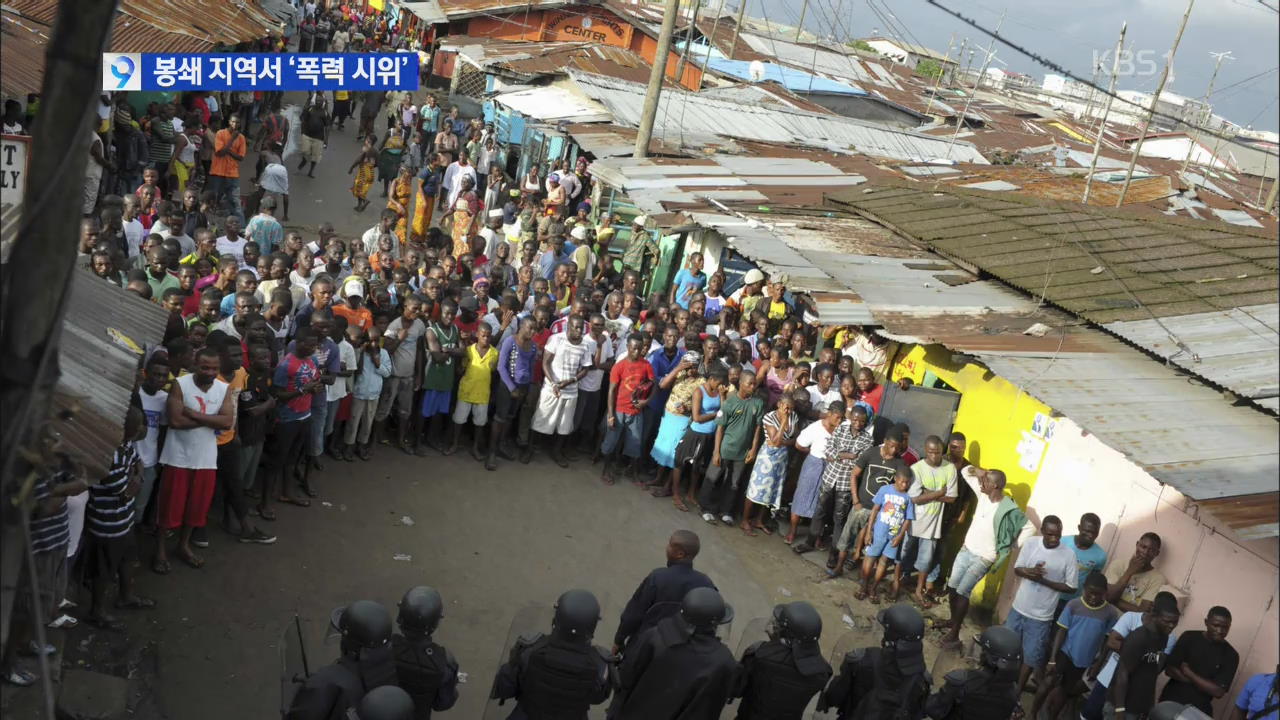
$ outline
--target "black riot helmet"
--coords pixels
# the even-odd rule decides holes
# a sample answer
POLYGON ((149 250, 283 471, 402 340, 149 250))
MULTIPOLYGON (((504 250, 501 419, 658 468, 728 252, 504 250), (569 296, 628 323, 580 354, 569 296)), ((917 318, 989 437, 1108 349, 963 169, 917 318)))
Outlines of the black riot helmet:
POLYGON ((347 652, 380 647, 388 644, 392 631, 392 623, 390 613, 382 604, 367 600, 361 600, 344 607, 336 608, 331 615, 331 625, 342 634, 342 649, 347 652))
POLYGON ((982 649, 982 663, 1005 673, 1018 670, 1022 661, 1021 640, 1018 634, 1010 628, 1000 625, 988 627, 977 639, 977 643, 982 649))
POLYGON ((561 639, 589 642, 600 618, 600 606, 595 596, 587 590, 575 589, 563 593, 557 600, 552 626, 553 634, 561 639))
POLYGON ((397 685, 384 685, 375 688, 366 693, 360 702, 356 716, 359 720, 412 720, 414 716, 414 704, 408 693, 397 685))
POLYGON ((913 607, 903 602, 881 610, 877 615, 877 620, 884 628, 883 642, 890 643, 902 640, 912 641, 922 639, 925 629, 922 615, 913 607))
POLYGON ((405 634, 421 634, 430 635, 436 630, 443 616, 443 601, 439 592, 429 586, 417 586, 407 591, 400 602, 397 623, 405 634))
POLYGON ((815 642, 819 639, 822 628, 821 617, 813 606, 803 600, 790 603, 776 605, 773 611, 773 622, 781 638, 798 642, 815 642))
POLYGON ((717 590, 707 587, 699 587, 689 591, 681 602, 680 616, 694 632, 714 633, 716 627, 731 622, 734 614, 732 607, 725 602, 717 590))

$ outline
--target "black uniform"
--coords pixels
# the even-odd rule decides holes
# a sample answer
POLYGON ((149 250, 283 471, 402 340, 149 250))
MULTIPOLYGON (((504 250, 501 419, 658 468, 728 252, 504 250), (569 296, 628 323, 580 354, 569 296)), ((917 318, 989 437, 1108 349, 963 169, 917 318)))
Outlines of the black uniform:
POLYGON ((607 701, 613 686, 612 675, 607 652, 591 645, 546 635, 537 635, 531 638, 521 638, 512 649, 510 658, 499 670, 494 684, 492 697, 499 700, 516 699, 516 706, 508 720, 577 720, 586 718, 589 707, 607 701))
POLYGON ((753 644, 744 654, 742 660, 742 686, 737 694, 743 698, 736 716, 738 720, 800 720, 807 705, 814 695, 823 689, 832 675, 832 667, 817 651, 816 643, 810 648, 802 648, 775 639, 753 644))
POLYGON ((448 650, 432 640, 430 636, 407 637, 396 633, 392 638, 392 649, 399 686, 407 692, 414 702, 414 720, 430 720, 433 711, 444 711, 452 708, 458 698, 458 663, 448 650))
POLYGON ((818 709, 836 708, 838 720, 915 720, 919 718, 928 692, 928 680, 924 670, 922 650, 918 641, 911 643, 899 641, 899 651, 872 648, 858 649, 845 655, 838 675, 823 694, 818 709))
POLYGON ((714 720, 719 717, 735 686, 740 667, 724 644, 711 632, 695 632, 678 616, 665 618, 637 638, 627 652, 620 670, 621 687, 618 700, 610 713, 611 720, 714 720))
POLYGON ((347 709, 356 707, 367 691, 376 687, 395 684, 396 680, 395 668, 391 655, 391 648, 387 647, 361 651, 359 656, 345 655, 332 664, 321 668, 309 677, 294 697, 284 720, 347 720, 347 709))
POLYGON ((661 619, 674 615, 679 611, 681 602, 691 589, 701 587, 716 588, 708 576, 694 569, 691 562, 677 562, 654 570, 644 579, 624 608, 614 640, 615 647, 623 648, 630 641, 638 637, 643 631, 655 626, 661 619))
POLYGON ((998 673, 989 667, 976 670, 957 670, 947 674, 943 686, 939 691, 928 698, 925 708, 926 715, 934 720, 1008 720, 1019 706, 1019 695, 1017 687, 1017 673, 998 673))

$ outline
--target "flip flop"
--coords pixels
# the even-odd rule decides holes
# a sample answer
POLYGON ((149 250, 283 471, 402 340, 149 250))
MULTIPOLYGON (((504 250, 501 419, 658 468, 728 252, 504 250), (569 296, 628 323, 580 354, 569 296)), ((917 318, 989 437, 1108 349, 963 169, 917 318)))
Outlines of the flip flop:
POLYGON ((196 556, 192 553, 185 553, 179 550, 178 555, 179 559, 193 569, 200 569, 204 566, 205 562, 203 559, 196 556))
POLYGON ((287 497, 278 497, 277 501, 282 503, 295 505, 301 507, 310 507, 310 500, 303 498, 295 498, 291 496, 287 497))
POLYGON ((764 533, 767 536, 772 536, 774 532, 772 529, 767 526, 757 526, 757 529, 764 533))
POLYGON ((678 500, 673 502, 673 506, 678 510, 682 512, 688 512, 689 508, 683 503, 678 500))
POLYGON ((119 609, 154 609, 156 606, 156 602, 150 598, 139 596, 135 596, 130 598, 117 600, 115 607, 119 609))
POLYGON ((868 596, 868 593, 861 589, 855 591, 853 596, 855 600, 862 601, 866 600, 868 596))
POLYGON ((158 560, 153 561, 152 569, 155 574, 166 575, 170 573, 171 569, 171 564, 167 561, 163 561, 156 559, 158 560))
POLYGON ((278 518, 276 514, 271 508, 256 508, 253 514, 259 517, 265 521, 274 521, 278 518))
POLYGON ((673 493, 670 488, 663 486, 657 486, 652 489, 651 488, 650 493, 652 497, 659 498, 671 497, 673 493))
POLYGON ((38 681, 38 676, 28 671, 16 668, 12 668, 3 674, 3 678, 4 682, 18 687, 28 687, 33 685, 38 681))

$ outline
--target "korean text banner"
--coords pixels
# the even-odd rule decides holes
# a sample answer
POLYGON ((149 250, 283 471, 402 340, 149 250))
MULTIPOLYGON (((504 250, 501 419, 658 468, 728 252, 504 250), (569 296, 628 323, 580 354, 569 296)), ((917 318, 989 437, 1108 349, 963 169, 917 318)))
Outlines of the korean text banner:
POLYGON ((415 53, 338 53, 288 54, 266 53, 187 54, 148 53, 103 53, 103 90, 108 91, 193 91, 197 90, 272 91, 333 90, 364 91, 417 90, 419 86, 419 56, 415 53))

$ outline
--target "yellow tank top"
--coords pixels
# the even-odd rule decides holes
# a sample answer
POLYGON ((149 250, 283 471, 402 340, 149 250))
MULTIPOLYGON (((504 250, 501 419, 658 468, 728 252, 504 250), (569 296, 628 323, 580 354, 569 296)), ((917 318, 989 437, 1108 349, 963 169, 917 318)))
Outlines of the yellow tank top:
POLYGON ((459 384, 458 397, 460 401, 475 404, 488 404, 490 397, 491 378, 498 361, 498 350, 491 345, 482 357, 477 349, 477 345, 473 344, 467 348, 467 363, 465 372, 459 384))

